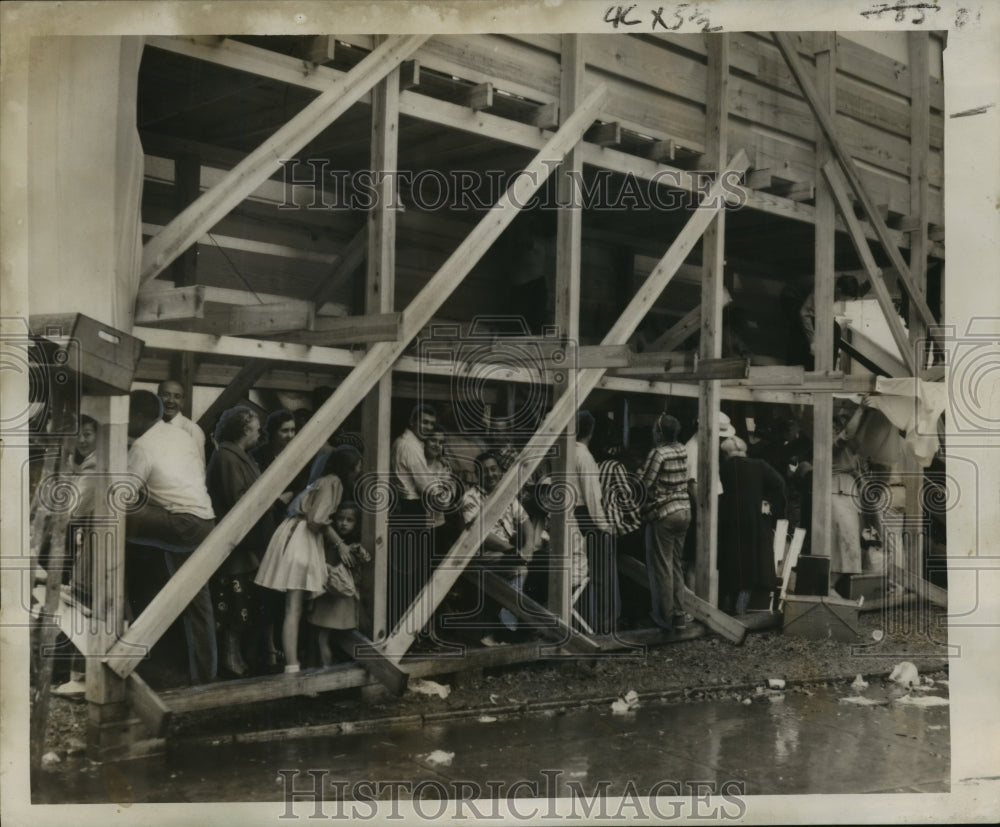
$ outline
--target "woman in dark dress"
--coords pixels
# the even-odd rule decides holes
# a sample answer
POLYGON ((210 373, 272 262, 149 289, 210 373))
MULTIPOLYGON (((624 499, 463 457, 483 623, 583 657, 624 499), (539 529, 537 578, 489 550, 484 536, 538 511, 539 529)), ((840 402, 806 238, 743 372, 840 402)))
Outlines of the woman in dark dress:
POLYGON ((775 519, 784 515, 786 503, 785 483, 780 474, 763 460, 746 458, 746 444, 736 436, 722 442, 723 461, 719 464, 723 490, 719 503, 719 527, 718 560, 720 608, 735 609, 735 614, 743 614, 753 593, 770 592, 776 585, 773 549, 773 535, 775 519))

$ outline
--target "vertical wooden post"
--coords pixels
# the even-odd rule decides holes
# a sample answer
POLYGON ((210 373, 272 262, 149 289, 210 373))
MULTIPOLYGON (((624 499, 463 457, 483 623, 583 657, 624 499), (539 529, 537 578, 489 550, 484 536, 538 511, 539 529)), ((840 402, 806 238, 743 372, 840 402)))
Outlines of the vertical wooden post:
MULTIPOLYGON (((381 175, 376 188, 378 201, 367 217, 367 265, 364 286, 364 312, 369 315, 394 311, 394 285, 396 218, 394 188, 398 154, 399 110, 399 69, 395 68, 372 89, 372 115, 371 169, 381 175)), ((371 615, 372 629, 362 629, 373 641, 381 641, 387 636, 388 514, 384 508, 363 513, 362 530, 366 542, 372 545, 373 563, 371 615)), ((387 372, 363 401, 362 425, 365 448, 364 463, 366 472, 385 471, 390 465, 391 372, 387 372)))
MULTIPOLYGON (((917 227, 910 232, 909 266, 912 283, 922 296, 926 296, 928 236, 928 212, 929 196, 927 175, 930 123, 929 94, 929 32, 912 31, 908 33, 909 59, 911 83, 910 192, 910 214, 917 218, 917 227)), ((911 460, 904 467, 905 508, 907 520, 916 526, 922 523, 922 470, 916 462, 911 460)), ((914 354, 915 376, 919 378, 923 376, 927 364, 926 325, 911 301, 908 315, 909 339, 914 354)), ((922 546, 916 541, 913 574, 923 577, 922 546)), ((930 541, 921 530, 916 535, 930 541)))
MULTIPOLYGON (((566 155, 557 173, 559 203, 571 205, 561 207, 557 217, 555 300, 555 324, 566 341, 575 346, 579 336, 582 214, 577 183, 582 175, 582 154, 577 144, 566 155)), ((570 623, 571 521, 568 511, 562 510, 551 515, 549 527, 551 547, 549 577, 548 608, 566 622, 570 623)), ((582 36, 578 34, 563 34, 562 41, 560 87, 560 123, 564 123, 574 110, 582 96, 585 67, 582 36)), ((574 472, 575 426, 574 421, 556 441, 556 459, 552 470, 558 475, 568 475, 574 472)), ((557 371, 552 376, 553 397, 572 391, 576 381, 575 371, 563 371, 561 383, 557 371)))
MULTIPOLYGON (((814 287, 815 329, 814 348, 815 371, 833 371, 833 310, 835 275, 835 201, 821 170, 832 157, 832 151, 825 137, 817 130, 816 145, 816 177, 814 287)), ((833 394, 820 393, 813 396, 813 485, 810 549, 812 554, 829 556, 831 552, 832 521, 833 394)), ((836 45, 834 33, 819 33, 818 51, 815 57, 817 90, 822 103, 832 115, 835 110, 836 68, 836 45)))
MULTIPOLYGON (((719 412, 722 383, 716 379, 699 382, 699 443, 697 477, 697 549, 695 590, 698 596, 715 606, 718 599, 717 551, 718 529, 717 481, 719 473, 719 412)), ((699 357, 704 359, 722 357, 722 332, 723 276, 725 257, 725 212, 721 209, 702 237, 702 277, 699 357)), ((729 47, 728 34, 706 34, 708 61, 706 101, 706 135, 703 162, 708 169, 721 172, 727 159, 729 47)))
POLYGON ((189 352, 183 352, 177 355, 171 361, 171 378, 179 382, 183 388, 184 400, 181 413, 190 419, 192 414, 192 402, 194 383, 194 378, 197 368, 197 357, 195 353, 189 352))
MULTIPOLYGON (((123 505, 127 498, 113 495, 117 475, 124 475, 127 465, 128 396, 123 396, 93 397, 91 408, 99 424, 97 443, 97 471, 101 476, 95 501, 93 525, 85 541, 87 550, 92 551, 92 611, 93 653, 106 653, 124 632, 125 580, 125 522, 123 505)), ((92 760, 103 760, 124 752, 128 745, 128 711, 125 701, 125 681, 104 664, 98 654, 92 654, 86 660, 86 698, 88 702, 88 754, 92 760)))

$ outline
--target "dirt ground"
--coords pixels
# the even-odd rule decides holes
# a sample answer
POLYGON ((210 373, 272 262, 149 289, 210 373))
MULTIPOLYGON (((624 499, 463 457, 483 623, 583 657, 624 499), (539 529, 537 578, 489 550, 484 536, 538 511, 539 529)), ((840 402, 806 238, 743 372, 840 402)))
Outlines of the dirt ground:
MULTIPOLYGON (((643 697, 668 696, 677 700, 726 699, 743 701, 770 678, 785 679, 789 691, 808 691, 809 685, 852 680, 857 675, 885 677, 900 661, 912 661, 922 674, 943 676, 946 669, 946 631, 941 610, 911 606, 907 608, 860 614, 860 644, 811 640, 773 630, 749 633, 743 645, 734 645, 714 634, 691 640, 650 647, 643 653, 555 661, 543 661, 439 676, 433 679, 450 690, 446 698, 407 690, 400 698, 352 690, 183 715, 173 722, 167 739, 222 738, 266 730, 342 723, 372 725, 381 720, 394 719, 420 723, 422 716, 450 713, 461 716, 475 710, 529 711, 534 708, 610 702, 631 690, 643 697)), ((86 731, 86 704, 52 697, 45 749, 64 759, 51 769, 70 770, 82 757, 86 731)))

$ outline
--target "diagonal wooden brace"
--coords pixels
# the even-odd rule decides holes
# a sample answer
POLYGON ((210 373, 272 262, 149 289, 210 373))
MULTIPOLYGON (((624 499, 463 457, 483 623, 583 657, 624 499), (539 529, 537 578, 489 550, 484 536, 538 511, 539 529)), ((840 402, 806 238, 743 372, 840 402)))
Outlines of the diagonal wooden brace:
POLYGON ((139 279, 142 284, 154 278, 249 195, 282 165, 283 159, 288 158, 305 146, 352 106, 428 39, 427 35, 393 36, 374 50, 347 74, 340 78, 232 169, 218 184, 207 191, 180 213, 144 247, 139 279))
POLYGON ((127 632, 108 652, 107 665, 124 678, 143 658, 135 655, 137 645, 151 648, 255 522, 358 403, 392 367, 414 337, 428 322, 544 182, 555 164, 573 147, 596 117, 607 96, 606 86, 600 83, 578 109, 548 141, 497 202, 406 308, 398 341, 376 343, 288 445, 152 601, 127 632))
MULTIPOLYGON (((575 392, 562 394, 482 507, 475 520, 464 530, 416 599, 402 616, 396 628, 381 646, 387 657, 398 662, 412 643, 416 631, 423 627, 476 553, 485 535, 516 495, 522 483, 537 467, 576 413, 576 401, 584 398, 598 385, 605 373, 604 368, 578 370, 575 392)), ((660 261, 641 286, 618 320, 602 341, 602 345, 625 344, 629 338, 698 242, 705 230, 724 205, 726 188, 721 182, 743 173, 749 165, 746 153, 741 150, 722 173, 660 261)))
POLYGON ((593 654, 600 651, 600 646, 588 637, 580 633, 560 617, 515 588, 494 572, 485 569, 467 570, 462 575, 475 585, 479 586, 481 577, 484 591, 506 609, 538 631, 564 647, 567 651, 583 654, 593 654))
POLYGON ((850 235, 852 241, 870 280, 878 302, 888 324, 894 340, 910 375, 915 375, 915 362, 912 345, 892 302, 887 288, 859 223, 855 216, 836 166, 831 159, 823 168, 823 173, 850 235))
POLYGON ((815 85, 809 76, 789 34, 781 32, 772 32, 772 36, 785 59, 845 175, 851 188, 862 205, 881 245, 897 270, 911 302, 915 306, 928 327, 933 327, 937 324, 921 292, 912 279, 909 268, 891 237, 888 227, 863 185, 855 163, 840 140, 832 117, 822 102, 815 85))

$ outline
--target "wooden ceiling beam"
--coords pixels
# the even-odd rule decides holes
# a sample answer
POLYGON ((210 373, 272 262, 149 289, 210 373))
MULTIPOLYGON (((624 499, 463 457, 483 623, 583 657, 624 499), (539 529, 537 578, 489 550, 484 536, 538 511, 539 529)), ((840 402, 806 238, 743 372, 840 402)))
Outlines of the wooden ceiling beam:
POLYGON ((232 170, 220 184, 205 193, 193 204, 176 217, 167 228, 145 246, 140 271, 140 283, 150 280, 164 269, 179 255, 281 166, 281 158, 289 157, 312 139, 370 90, 372 86, 412 53, 427 37, 421 36, 391 37, 347 74, 335 82, 232 170))
MULTIPOLYGON (((147 45, 319 91, 325 89, 331 80, 341 77, 343 73, 329 67, 316 67, 315 72, 304 74, 301 70, 301 62, 287 56, 231 40, 225 40, 213 46, 199 44, 191 39, 156 36, 148 39, 147 45)), ((400 114, 446 127, 477 134, 537 151, 546 140, 535 126, 521 123, 485 112, 471 112, 468 107, 439 100, 411 91, 403 91, 400 97, 400 114)), ((692 192, 698 191, 696 181, 687 171, 608 147, 604 148, 584 142, 580 145, 584 162, 593 166, 632 175, 642 180, 660 180, 692 192)), ((768 214, 810 224, 814 223, 814 211, 812 206, 773 194, 746 188, 735 188, 742 199, 745 207, 768 214)), ((890 239, 905 249, 909 242, 906 233, 888 230, 890 239)), ((943 259, 945 249, 939 244, 933 244, 928 254, 943 259)), ((864 223, 865 237, 877 240, 878 236, 872 227, 864 223)), ((370 104, 370 95, 364 95, 358 102, 370 104)), ((433 39, 421 52, 438 46, 433 39)), ((838 220, 838 230, 845 232, 847 228, 838 220)))

